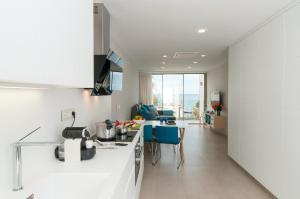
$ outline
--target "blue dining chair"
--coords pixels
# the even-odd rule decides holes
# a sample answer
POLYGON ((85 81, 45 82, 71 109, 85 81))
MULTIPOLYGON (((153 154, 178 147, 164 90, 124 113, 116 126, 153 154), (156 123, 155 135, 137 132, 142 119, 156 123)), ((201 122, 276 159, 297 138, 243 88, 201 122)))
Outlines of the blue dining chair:
POLYGON ((151 148, 150 147, 150 151, 152 154, 152 164, 154 164, 154 149, 153 145, 155 140, 154 139, 153 133, 153 129, 152 125, 145 125, 144 128, 144 142, 149 144, 151 148))
MULTIPOLYGON (((179 134, 178 127, 172 126, 156 126, 156 136, 155 143, 156 141, 155 154, 155 165, 161 157, 161 149, 160 144, 170 144, 177 147, 177 152, 178 152, 178 151, 181 141, 179 134), (158 157, 156 156, 158 155, 158 157), (158 151, 158 154, 157 153, 158 151)), ((177 168, 178 170, 182 162, 182 155, 180 154, 180 161, 177 166, 177 168)), ((178 153, 177 153, 176 155, 177 158, 176 159, 178 158, 178 153)), ((182 150, 180 150, 180 152, 181 154, 182 150)))

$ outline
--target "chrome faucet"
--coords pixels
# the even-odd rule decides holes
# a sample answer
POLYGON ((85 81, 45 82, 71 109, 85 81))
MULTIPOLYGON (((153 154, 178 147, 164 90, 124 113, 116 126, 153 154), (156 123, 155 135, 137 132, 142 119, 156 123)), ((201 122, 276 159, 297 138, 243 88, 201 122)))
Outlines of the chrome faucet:
POLYGON ((22 189, 23 188, 22 183, 22 153, 21 153, 23 145, 24 146, 59 146, 63 143, 57 142, 20 142, 24 139, 36 131, 40 129, 40 127, 39 127, 33 131, 22 138, 18 141, 12 144, 13 158, 13 191, 18 191, 22 189))

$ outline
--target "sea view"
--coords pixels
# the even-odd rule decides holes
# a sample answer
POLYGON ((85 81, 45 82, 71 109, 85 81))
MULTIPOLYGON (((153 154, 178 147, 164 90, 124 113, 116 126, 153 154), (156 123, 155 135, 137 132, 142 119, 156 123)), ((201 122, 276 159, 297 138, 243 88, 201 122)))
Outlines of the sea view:
MULTIPOLYGON (((183 95, 181 94, 179 95, 175 95, 164 102, 164 107, 167 107, 174 106, 178 107, 178 105, 181 105, 181 108, 184 100, 184 111, 187 112, 191 112, 198 101, 199 101, 200 97, 198 94, 187 94, 183 95), (183 97, 184 95, 184 99, 183 97)), ((158 102, 153 104, 159 107, 162 107, 162 95, 160 94, 154 94, 158 102)))

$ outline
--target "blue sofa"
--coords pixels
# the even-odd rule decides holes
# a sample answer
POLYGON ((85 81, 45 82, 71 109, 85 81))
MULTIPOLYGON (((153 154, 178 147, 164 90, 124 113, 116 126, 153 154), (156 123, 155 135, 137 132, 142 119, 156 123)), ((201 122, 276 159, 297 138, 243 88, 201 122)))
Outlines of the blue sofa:
POLYGON ((176 120, 176 118, 174 115, 174 111, 172 110, 158 110, 152 105, 147 105, 143 104, 139 103, 141 104, 136 104, 132 107, 131 112, 131 119, 135 119, 133 118, 137 115, 139 115, 143 117, 147 120, 159 120, 162 118, 166 120, 176 120))

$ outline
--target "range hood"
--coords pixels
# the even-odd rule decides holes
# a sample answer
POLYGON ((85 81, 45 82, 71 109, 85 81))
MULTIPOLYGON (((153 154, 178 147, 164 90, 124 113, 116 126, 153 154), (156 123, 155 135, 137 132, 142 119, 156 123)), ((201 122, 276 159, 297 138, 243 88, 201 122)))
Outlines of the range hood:
POLYGON ((123 65, 124 65, 123 61, 115 52, 110 49, 110 15, 108 11, 105 7, 103 3, 94 3, 94 87, 91 94, 92 96, 111 95, 113 88, 113 74, 117 72, 122 74, 123 70, 123 65))

